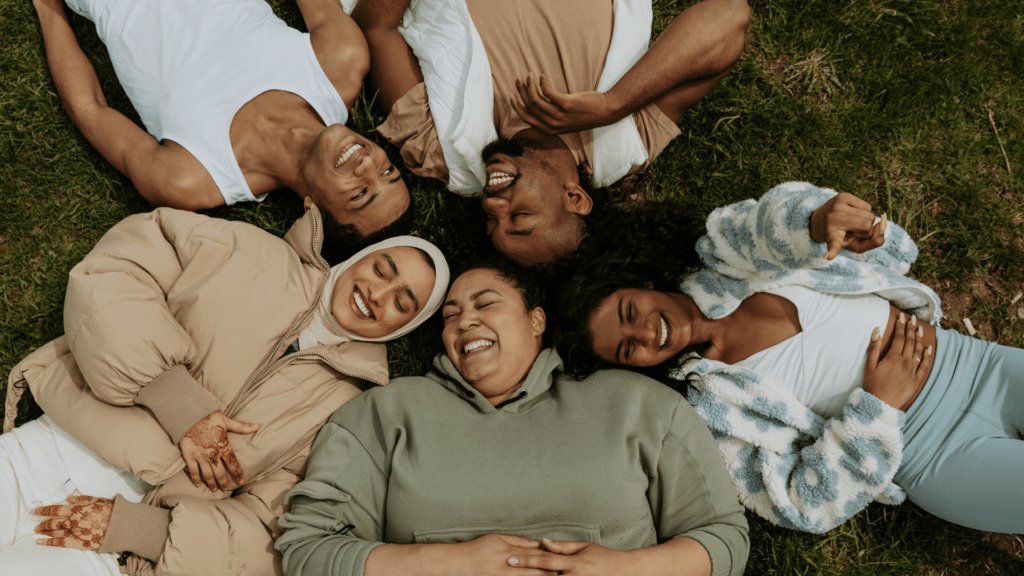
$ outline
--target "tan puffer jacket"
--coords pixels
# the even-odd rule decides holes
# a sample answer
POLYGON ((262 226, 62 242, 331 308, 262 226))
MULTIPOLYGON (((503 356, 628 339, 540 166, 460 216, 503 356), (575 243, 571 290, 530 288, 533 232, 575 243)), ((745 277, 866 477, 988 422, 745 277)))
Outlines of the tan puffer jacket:
POLYGON ((284 351, 306 325, 323 290, 329 268, 318 253, 322 241, 319 211, 314 207, 281 239, 253 226, 165 208, 127 218, 106 233, 94 249, 71 271, 65 307, 65 335, 38 349, 15 367, 9 381, 4 431, 12 428, 19 396, 27 385, 44 411, 60 426, 105 459, 155 486, 143 502, 170 509, 170 522, 149 522, 158 509, 117 501, 103 549, 149 551, 155 562, 133 555, 128 562, 129 573, 201 576, 281 574, 280 558, 272 546, 285 493, 300 479, 315 433, 336 409, 369 385, 388 383, 385 345, 359 342, 307 349, 282 357, 284 351), (255 434, 228 436, 244 472, 244 484, 229 494, 195 487, 187 476, 177 442, 192 425, 217 409, 240 421, 262 425, 255 434))

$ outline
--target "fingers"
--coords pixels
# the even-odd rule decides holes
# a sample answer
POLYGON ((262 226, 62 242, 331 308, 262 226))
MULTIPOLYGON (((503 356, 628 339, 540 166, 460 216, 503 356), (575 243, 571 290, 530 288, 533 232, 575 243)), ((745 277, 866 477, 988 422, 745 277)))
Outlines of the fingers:
POLYGON ((97 497, 92 496, 82 495, 70 495, 67 499, 70 504, 75 505, 86 505, 91 504, 102 499, 97 497))
POLYGON ((68 518, 51 518, 40 523, 34 528, 34 532, 39 533, 46 534, 50 536, 65 536, 64 531, 68 529, 70 525, 68 518))
MULTIPOLYGON (((213 472, 217 487, 218 490, 229 491, 231 488, 226 466, 222 464, 222 460, 218 459, 217 461, 213 462, 211 468, 213 472)), ((231 452, 232 457, 235 456, 231 452)))
POLYGON ((519 568, 523 568, 538 569, 546 572, 555 573, 563 571, 568 569, 571 563, 570 559, 557 553, 541 551, 525 553, 510 557, 507 561, 508 565, 519 568))
POLYGON ((547 550, 565 555, 570 555, 578 553, 587 547, 590 544, 586 542, 570 541, 554 541, 547 538, 542 538, 541 542, 547 550))
POLYGON ((199 460, 198 463, 201 472, 202 478, 208 489, 214 492, 218 490, 216 478, 210 462, 206 460, 199 460))
POLYGON ((68 517, 72 512, 72 507, 68 505, 52 505, 48 506, 37 507, 30 512, 35 516, 50 517, 68 517))
POLYGON ((90 550, 98 548, 99 544, 94 544, 90 541, 86 542, 77 538, 69 537, 55 537, 53 538, 37 539, 36 542, 39 545, 80 550, 90 550))
POLYGON ((881 328, 877 327, 872 332, 867 355, 867 360, 866 371, 869 372, 873 371, 878 364, 882 346, 881 337, 881 328))
POLYGON ((916 326, 913 351, 913 360, 918 363, 918 368, 923 359, 924 351, 924 336, 923 327, 917 324, 917 319, 913 316, 912 321, 913 325, 916 326))
POLYGON ((241 434, 250 434, 254 433, 259 429, 260 425, 241 422, 225 416, 226 427, 226 431, 241 434))
POLYGON ((930 371, 934 362, 934 357, 933 348, 930 344, 925 350, 923 354, 922 359, 918 367, 916 376, 920 377, 925 377, 930 374, 930 371))
POLYGON ((242 469, 240 463, 232 450, 229 449, 222 457, 227 472, 235 482, 238 485, 242 485, 244 479, 242 469))
POLYGON ((530 549, 540 549, 540 542, 531 540, 521 536, 513 535, 498 534, 498 536, 508 544, 513 546, 530 549))
POLYGON ((202 477, 200 473, 200 468, 198 463, 195 459, 187 458, 186 463, 187 472, 193 484, 197 487, 201 486, 202 477))

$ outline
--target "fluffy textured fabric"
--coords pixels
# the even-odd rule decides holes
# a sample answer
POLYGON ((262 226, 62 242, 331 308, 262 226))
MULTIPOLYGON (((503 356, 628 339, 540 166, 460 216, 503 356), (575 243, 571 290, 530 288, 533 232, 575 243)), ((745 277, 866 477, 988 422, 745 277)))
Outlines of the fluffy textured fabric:
MULTIPOLYGON (((861 389, 853 392, 839 417, 825 420, 800 403, 790 391, 758 373, 690 354, 671 375, 693 385, 687 397, 712 430, 742 503, 760 516, 780 526, 817 533, 825 532, 849 519, 873 501, 896 504, 905 500, 905 493, 891 481, 902 460, 904 414, 861 389)), ((708 234, 698 241, 698 251, 707 268, 685 279, 680 290, 692 297, 707 317, 720 319, 735 310, 748 296, 778 286, 799 285, 831 294, 875 294, 933 324, 941 318, 940 300, 930 288, 904 276, 917 256, 917 247, 903 228, 889 223, 884 246, 860 255, 843 250, 833 261, 824 260, 826 246, 809 239, 809 222, 812 212, 837 193, 798 181, 773 188, 758 201, 749 200, 714 210, 708 221, 708 234)))

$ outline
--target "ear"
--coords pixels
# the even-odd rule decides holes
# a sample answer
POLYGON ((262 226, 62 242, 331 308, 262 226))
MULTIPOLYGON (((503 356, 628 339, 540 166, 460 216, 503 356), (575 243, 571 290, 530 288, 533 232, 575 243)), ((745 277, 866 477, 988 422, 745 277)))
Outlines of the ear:
POLYGON ((303 202, 304 210, 308 211, 311 206, 313 205, 313 201, 311 197, 309 196, 305 196, 303 202))
POLYGON ((531 323, 533 335, 538 336, 542 335, 546 328, 546 315, 543 309, 538 306, 528 312, 531 323))
POLYGON ((593 201, 590 195, 580 186, 578 182, 567 182, 564 186, 563 206, 566 211, 572 213, 582 216, 588 215, 592 211, 593 205, 593 201))

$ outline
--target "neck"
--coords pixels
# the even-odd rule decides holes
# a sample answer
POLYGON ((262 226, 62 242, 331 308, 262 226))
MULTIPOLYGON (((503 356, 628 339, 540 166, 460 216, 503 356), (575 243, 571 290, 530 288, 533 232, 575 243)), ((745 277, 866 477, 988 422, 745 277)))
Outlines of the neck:
POLYGON ((306 187, 301 175, 302 162, 308 154, 313 140, 326 128, 319 116, 306 101, 293 94, 270 90, 249 101, 236 115, 231 125, 231 143, 237 160, 254 194, 260 194, 279 188, 288 187, 305 196, 306 187))
POLYGON ((691 332, 690 345, 708 343, 714 344, 720 342, 726 330, 728 317, 721 319, 710 319, 703 313, 690 296, 679 293, 669 293, 691 318, 691 332))

